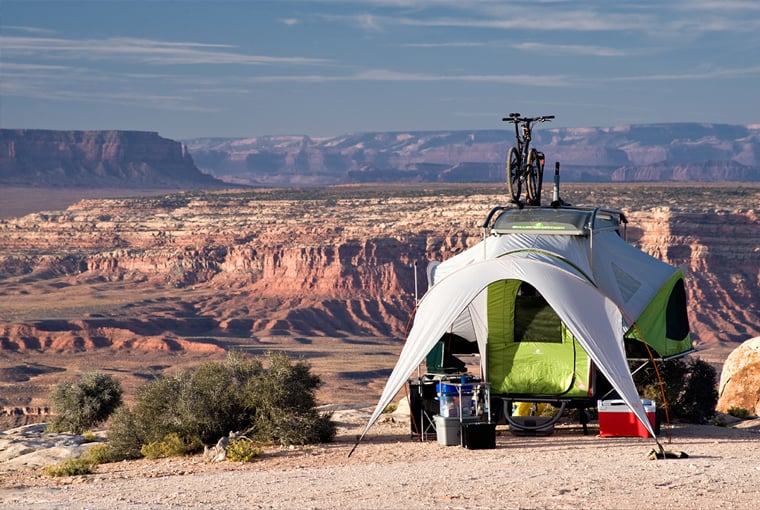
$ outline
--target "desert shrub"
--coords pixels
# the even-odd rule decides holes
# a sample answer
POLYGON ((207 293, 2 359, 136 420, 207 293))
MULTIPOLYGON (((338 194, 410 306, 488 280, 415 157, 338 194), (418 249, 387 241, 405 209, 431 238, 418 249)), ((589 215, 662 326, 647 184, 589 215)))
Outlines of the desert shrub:
POLYGON ((95 442, 99 440, 98 436, 92 430, 88 430, 88 431, 83 432, 82 436, 83 440, 84 443, 88 443, 95 442))
POLYGON ((114 461, 122 460, 135 459, 142 456, 141 451, 146 434, 142 427, 142 420, 138 423, 133 412, 125 405, 118 408, 109 419, 108 424, 107 439, 114 461))
POLYGON ((394 412, 398 409, 398 404, 394 402, 391 402, 386 406, 382 412, 384 413, 382 414, 390 414, 394 412))
POLYGON ((66 381, 60 383, 55 386, 50 396, 53 411, 55 415, 47 427, 50 432, 71 432, 79 434, 88 429, 103 422, 122 404, 122 390, 120 384, 112 376, 94 372, 84 374, 74 383, 66 381))
POLYGON ((261 376, 250 380, 247 390, 250 405, 256 410, 252 426, 248 433, 254 439, 263 442, 276 442, 284 445, 328 442, 334 439, 336 429, 330 414, 321 414, 315 409, 316 403, 315 393, 321 384, 320 378, 310 373, 310 366, 303 360, 294 363, 283 353, 269 353, 269 367, 261 376))
POLYGON ((244 437, 235 439, 231 439, 226 449, 227 460, 234 462, 250 462, 262 455, 263 451, 261 448, 256 446, 252 441, 244 437))
POLYGON ((157 377, 138 388, 135 405, 131 410, 126 409, 116 414, 109 424, 108 438, 118 452, 126 458, 134 458, 143 455, 141 451, 144 445, 158 444, 171 434, 175 434, 186 444, 199 448, 204 444, 214 443, 220 437, 225 435, 231 430, 237 430, 250 425, 254 411, 245 406, 244 388, 248 379, 261 371, 261 363, 256 360, 248 360, 237 354, 231 354, 224 363, 212 362, 204 364, 194 373, 184 371, 175 375, 157 377))
POLYGON ((714 417, 709 420, 709 424, 714 426, 721 427, 727 427, 727 423, 725 419, 721 416, 719 415, 715 415, 714 417))
POLYGON ((44 474, 53 477, 73 476, 91 474, 94 472, 94 465, 86 459, 83 458, 66 460, 58 464, 50 466, 46 466, 43 470, 44 474))
POLYGON ((151 459, 180 456, 186 455, 197 449, 199 445, 198 443, 189 443, 176 433, 170 433, 161 440, 151 442, 141 447, 141 452, 144 457, 151 459))
POLYGON ((710 418, 714 416, 719 396, 717 389, 717 373, 714 367, 708 363, 698 358, 692 358, 687 363, 687 379, 683 391, 676 402, 677 416, 687 422, 703 424, 707 423, 710 418))
POLYGON ((718 399, 717 384, 717 374, 714 368, 708 363, 698 358, 679 358, 656 363, 664 386, 665 402, 663 402, 662 392, 654 368, 650 365, 636 374, 635 381, 640 394, 644 397, 656 401, 659 406, 663 406, 667 402, 670 416, 686 422, 704 424, 714 415, 718 399))
POLYGON ((634 375, 634 380, 640 395, 644 398, 650 399, 654 401, 661 407, 667 403, 669 409, 672 411, 680 393, 683 389, 686 376, 686 367, 682 358, 665 361, 654 361, 657 365, 657 369, 663 384, 661 388, 655 367, 650 363, 634 375))
POLYGON ((748 410, 740 407, 732 406, 727 410, 727 414, 737 418, 744 419, 749 418, 750 414, 748 410))
POLYGON ((86 453, 79 458, 83 459, 93 465, 103 464, 122 459, 116 459, 110 446, 106 444, 98 444, 88 449, 86 453))
POLYGON ((328 441, 334 439, 335 427, 329 416, 321 415, 315 410, 315 391, 321 380, 310 373, 310 367, 304 361, 292 364, 286 355, 269 354, 269 368, 265 370, 261 361, 245 357, 237 353, 231 353, 225 362, 209 362, 202 365, 193 373, 184 371, 169 377, 160 376, 138 388, 135 404, 132 409, 120 408, 109 421, 108 440, 115 453, 123 458, 133 458, 150 455, 165 456, 162 445, 171 434, 189 448, 188 453, 201 448, 203 444, 212 444, 232 431, 246 431, 258 442, 276 441, 286 444, 328 441))

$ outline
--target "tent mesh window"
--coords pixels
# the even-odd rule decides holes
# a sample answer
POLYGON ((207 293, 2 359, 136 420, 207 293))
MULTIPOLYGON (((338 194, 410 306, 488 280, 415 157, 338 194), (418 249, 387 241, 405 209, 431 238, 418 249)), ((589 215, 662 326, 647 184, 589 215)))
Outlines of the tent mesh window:
POLYGON ((669 299, 666 309, 666 337, 670 339, 683 340, 690 332, 686 303, 686 294, 683 280, 679 279, 674 286, 669 299))
POLYGON ((514 326, 514 342, 531 342, 562 343, 561 320, 543 297, 533 287, 526 283, 522 283, 515 299, 514 326))

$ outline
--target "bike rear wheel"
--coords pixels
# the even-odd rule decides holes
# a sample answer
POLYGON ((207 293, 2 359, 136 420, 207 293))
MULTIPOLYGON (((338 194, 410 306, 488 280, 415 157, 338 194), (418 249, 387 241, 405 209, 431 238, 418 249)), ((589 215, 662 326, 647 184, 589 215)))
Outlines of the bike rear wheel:
POLYGON ((538 153, 535 149, 531 149, 529 155, 528 162, 528 168, 526 182, 526 197, 529 202, 535 202, 539 201, 540 197, 539 183, 540 161, 538 153))
POLYGON ((506 174, 508 189, 512 199, 515 203, 519 202, 520 197, 522 190, 521 174, 522 172, 519 153, 515 147, 511 147, 508 152, 507 161, 506 174))

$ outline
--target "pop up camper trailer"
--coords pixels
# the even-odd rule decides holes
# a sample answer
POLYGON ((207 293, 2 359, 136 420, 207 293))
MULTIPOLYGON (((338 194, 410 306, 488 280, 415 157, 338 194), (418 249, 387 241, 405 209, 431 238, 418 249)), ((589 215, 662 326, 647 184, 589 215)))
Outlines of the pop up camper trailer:
POLYGON ((629 245, 621 236, 627 220, 621 211, 595 208, 540 207, 499 207, 491 211, 483 225, 488 233, 480 243, 429 269, 430 287, 419 303, 412 328, 366 431, 411 375, 448 334, 477 344, 482 380, 490 382, 492 399, 572 403, 575 398, 591 403, 598 397, 595 386, 597 374, 603 377, 650 432, 655 436, 634 384, 627 361, 648 351, 656 358, 672 358, 692 351, 686 308, 683 272, 629 245))
MULTIPOLYGON (((480 335, 486 339, 480 347, 483 377, 490 382, 493 395, 501 399, 508 410, 512 401, 547 402, 578 407, 593 407, 597 399, 610 389, 607 378, 599 374, 598 366, 549 300, 559 283, 552 278, 553 270, 562 270, 592 285, 619 308, 623 317, 623 345, 626 359, 668 358, 684 355, 692 350, 688 323, 683 273, 628 244, 622 237, 627 220, 621 211, 596 208, 559 208, 525 207, 521 208, 496 208, 489 215, 483 227, 492 233, 476 246, 440 264, 436 264, 428 271, 431 290, 446 277, 475 262, 508 258, 524 264, 528 260, 542 261, 553 269, 544 271, 540 292, 533 284, 520 278, 499 279, 488 284, 482 297, 484 325, 480 335)), ((465 312, 453 321, 448 333, 477 342, 478 336, 465 312)), ((601 311, 584 305, 577 313, 581 321, 586 323, 596 320, 601 311)), ((456 351, 447 353, 449 360, 456 351)))

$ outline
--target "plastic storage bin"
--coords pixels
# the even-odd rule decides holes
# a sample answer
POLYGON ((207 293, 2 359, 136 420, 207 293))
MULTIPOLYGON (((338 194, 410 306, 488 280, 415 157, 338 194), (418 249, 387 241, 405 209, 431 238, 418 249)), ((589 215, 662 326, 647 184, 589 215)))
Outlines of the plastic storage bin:
POLYGON ((475 414, 474 387, 472 384, 455 384, 439 383, 436 386, 440 406, 439 413, 440 417, 455 418, 460 416, 460 411, 463 418, 470 417, 475 414))
POLYGON ((462 431, 463 427, 471 423, 478 422, 477 418, 470 418, 461 420, 457 417, 444 417, 437 414, 434 418, 437 442, 442 445, 447 446, 458 445, 462 445, 462 431))

